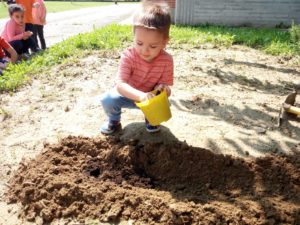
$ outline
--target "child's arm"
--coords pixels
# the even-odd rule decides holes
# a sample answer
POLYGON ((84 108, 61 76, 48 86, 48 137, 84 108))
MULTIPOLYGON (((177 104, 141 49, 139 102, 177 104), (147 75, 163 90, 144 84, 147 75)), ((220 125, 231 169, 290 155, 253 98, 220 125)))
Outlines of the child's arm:
POLYGON ((41 11, 40 18, 44 25, 46 22, 46 12, 47 14, 46 8, 44 2, 42 5, 41 3, 41 11))
POLYGON ((116 87, 119 93, 123 96, 127 98, 132 99, 132 100, 141 102, 151 98, 154 97, 154 94, 150 92, 146 93, 138 90, 134 88, 128 84, 124 82, 121 81, 117 83, 116 87))
POLYGON ((157 85, 156 85, 154 89, 156 90, 163 91, 161 90, 166 90, 168 96, 172 95, 171 94, 171 89, 168 85, 164 84, 159 84, 157 85))
POLYGON ((18 55, 14 48, 10 46, 10 48, 6 49, 10 54, 11 61, 12 63, 16 63, 18 56, 18 55))
POLYGON ((10 60, 13 64, 14 63, 18 60, 17 59, 18 56, 15 50, 4 38, 0 36, 0 44, 1 48, 6 50, 6 51, 10 53, 10 60))

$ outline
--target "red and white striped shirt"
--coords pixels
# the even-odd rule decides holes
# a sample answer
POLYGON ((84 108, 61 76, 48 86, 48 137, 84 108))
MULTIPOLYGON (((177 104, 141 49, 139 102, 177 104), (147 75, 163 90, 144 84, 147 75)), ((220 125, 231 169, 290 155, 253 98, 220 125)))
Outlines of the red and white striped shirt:
POLYGON ((124 82, 136 89, 144 92, 148 92, 152 91, 157 84, 165 84, 170 86, 173 85, 173 60, 172 56, 163 50, 161 52, 153 61, 149 62, 146 61, 140 57, 134 48, 129 48, 122 54, 117 77, 117 82, 124 82))

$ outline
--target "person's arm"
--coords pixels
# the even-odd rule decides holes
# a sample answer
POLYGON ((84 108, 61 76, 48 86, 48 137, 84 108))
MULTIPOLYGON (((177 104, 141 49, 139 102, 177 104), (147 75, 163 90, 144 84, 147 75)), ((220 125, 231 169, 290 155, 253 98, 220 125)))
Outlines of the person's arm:
POLYGON ((10 46, 10 48, 6 49, 10 54, 11 62, 15 64, 17 60, 18 56, 18 55, 14 48, 10 46))
POLYGON ((170 86, 169 86, 165 84, 160 84, 156 85, 154 89, 160 91, 166 90, 168 96, 172 95, 171 94, 171 90, 170 86))
POLYGON ((41 21, 44 23, 42 24, 46 24, 46 18, 47 10, 45 5, 43 2, 41 13, 41 21))
POLYGON ((39 8, 40 6, 40 5, 39 1, 35 0, 33 0, 32 3, 32 8, 39 8))
POLYGON ((150 92, 146 93, 138 90, 134 88, 125 82, 121 81, 119 81, 116 86, 118 92, 123 96, 132 100, 140 102, 144 101, 153 97, 154 97, 154 94, 150 92))

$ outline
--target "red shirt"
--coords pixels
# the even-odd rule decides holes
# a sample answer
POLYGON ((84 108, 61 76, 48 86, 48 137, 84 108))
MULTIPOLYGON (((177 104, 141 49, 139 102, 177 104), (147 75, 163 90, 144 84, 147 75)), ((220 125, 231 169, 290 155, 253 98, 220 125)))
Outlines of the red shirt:
POLYGON ((0 58, 2 58, 6 57, 6 55, 3 49, 7 50, 11 47, 7 41, 0 36, 0 58))
POLYGON ((126 83, 138 90, 145 92, 152 91, 157 84, 173 85, 173 58, 166 51, 162 50, 160 54, 151 62, 146 61, 140 57, 134 48, 129 48, 122 54, 118 72, 117 82, 121 81, 126 83))

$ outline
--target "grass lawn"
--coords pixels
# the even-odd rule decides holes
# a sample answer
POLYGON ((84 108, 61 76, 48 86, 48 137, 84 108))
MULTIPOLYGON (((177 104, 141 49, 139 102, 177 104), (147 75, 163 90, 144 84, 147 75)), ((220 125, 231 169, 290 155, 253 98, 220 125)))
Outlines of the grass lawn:
MULTIPOLYGON (((46 2, 45 3, 47 8, 47 12, 50 13, 63 11, 80 9, 82 8, 99 6, 108 5, 112 4, 114 3, 106 2, 81 2, 77 1, 72 3, 70 2, 48 1, 46 2)), ((6 3, 0 3, 0 18, 4 18, 8 17, 7 7, 6 3)))
MULTIPOLYGON (((235 28, 231 28, 212 26, 188 27, 190 26, 172 26, 171 31, 171 38, 170 47, 183 49, 182 51, 193 48, 198 48, 207 43, 211 44, 217 47, 229 47, 236 44, 242 45, 261 50, 272 55, 292 56, 300 55, 300 42, 299 38, 300 30, 299 26, 295 26, 291 31, 276 29, 235 28)), ((51 66, 63 63, 73 57, 80 57, 88 51, 99 50, 121 49, 132 43, 132 26, 110 25, 102 28, 97 29, 90 33, 80 34, 55 45, 39 55, 36 56, 29 60, 16 65, 9 65, 0 78, 0 91, 13 91, 18 87, 26 82, 33 74, 44 71, 51 66)))

